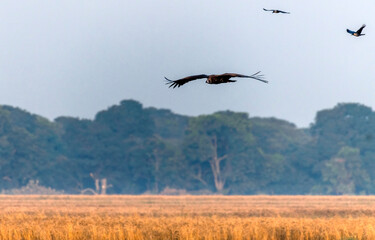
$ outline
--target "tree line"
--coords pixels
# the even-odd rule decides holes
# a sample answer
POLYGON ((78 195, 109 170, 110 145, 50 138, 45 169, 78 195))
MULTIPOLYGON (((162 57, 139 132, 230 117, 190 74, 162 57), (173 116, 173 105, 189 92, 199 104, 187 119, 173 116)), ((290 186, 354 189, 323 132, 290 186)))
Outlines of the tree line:
POLYGON ((281 119, 252 117, 245 113, 222 111, 211 114, 192 117, 176 114, 167 109, 144 108, 141 103, 133 100, 124 100, 118 104, 97 113, 93 120, 65 117, 59 117, 53 121, 11 106, 0 106, 0 189, 5 191, 24 187, 32 180, 43 186, 67 193, 78 194, 88 189, 99 193, 99 185, 105 183, 105 194, 159 194, 172 189, 193 194, 375 194, 375 189, 375 140, 375 112, 369 107, 354 103, 339 104, 333 108, 320 111, 316 114, 315 121, 307 128, 297 128, 294 124, 281 119))

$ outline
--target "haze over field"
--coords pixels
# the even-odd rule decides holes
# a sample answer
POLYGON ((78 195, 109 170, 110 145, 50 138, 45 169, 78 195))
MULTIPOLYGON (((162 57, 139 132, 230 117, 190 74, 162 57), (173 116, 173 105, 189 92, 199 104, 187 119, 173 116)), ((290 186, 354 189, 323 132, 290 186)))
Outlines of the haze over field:
POLYGON ((294 0, 278 1, 200 1, 196 0, 188 1, 76 1, 68 0, 63 2, 45 1, 1 1, 0 6, 0 44, 1 48, 0 63, 0 82, 1 86, 0 103, 20 107, 52 119, 58 116, 64 115, 93 118, 96 112, 124 99, 133 98, 147 105, 171 109, 177 113, 191 115, 205 114, 227 109, 235 111, 247 112, 252 116, 273 116, 291 121, 299 126, 309 126, 318 110, 332 107, 339 102, 359 102, 371 107, 375 106, 373 78, 374 74, 373 61, 375 54, 373 48, 375 37, 372 30, 375 25, 375 17, 372 11, 375 5, 372 1, 344 1, 340 0, 303 2, 294 0), (194 74, 208 74, 228 72, 251 74, 259 70, 263 72, 271 84, 265 85, 255 81, 242 79, 238 83, 215 86, 206 85, 202 82, 195 82, 175 90, 168 89, 164 84, 164 76, 174 79, 194 74), (363 23, 367 24, 364 37, 355 38, 346 33, 346 28, 358 29, 363 23), (277 15, 265 12, 261 8, 277 8, 291 12, 291 15, 277 15))

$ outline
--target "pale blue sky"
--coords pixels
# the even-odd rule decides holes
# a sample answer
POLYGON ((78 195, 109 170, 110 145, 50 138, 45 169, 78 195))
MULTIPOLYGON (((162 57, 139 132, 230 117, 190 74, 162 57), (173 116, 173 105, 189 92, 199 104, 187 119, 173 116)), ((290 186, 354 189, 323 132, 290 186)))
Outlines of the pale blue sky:
POLYGON ((135 99, 147 106, 170 109, 177 113, 189 115, 207 114, 220 110, 228 110, 248 112, 250 116, 275 117, 290 121, 302 127, 308 126, 314 119, 316 111, 335 106, 338 102, 358 102, 374 108, 375 104, 374 64, 375 56, 374 14, 375 2, 359 0, 306 1, 288 0, 247 1, 201 0, 177 1, 172 0, 66 1, 0 1, 0 103, 15 106, 52 119, 61 115, 88 118, 93 118, 95 113, 124 99, 135 99), (217 74, 227 72, 251 74, 261 70, 270 84, 242 78, 235 84, 208 85, 202 80, 189 83, 178 89, 169 89, 164 83, 164 76, 174 79, 196 74, 217 74), (356 38, 346 33, 346 28, 357 30, 363 23, 367 24, 364 37, 356 38), (263 7, 291 11, 290 15, 278 15, 262 11, 263 7))

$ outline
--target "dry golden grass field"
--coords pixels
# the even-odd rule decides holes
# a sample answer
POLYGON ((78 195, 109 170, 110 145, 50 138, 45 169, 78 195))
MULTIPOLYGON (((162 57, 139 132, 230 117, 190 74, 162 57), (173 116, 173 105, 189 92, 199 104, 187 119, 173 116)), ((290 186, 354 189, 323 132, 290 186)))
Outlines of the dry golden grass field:
POLYGON ((360 239, 375 239, 375 197, 359 196, 343 196, 335 197, 313 196, 68 196, 0 196, 0 239, 101 239, 105 240, 118 239, 250 239, 254 240, 281 239, 335 239, 339 240, 360 239))

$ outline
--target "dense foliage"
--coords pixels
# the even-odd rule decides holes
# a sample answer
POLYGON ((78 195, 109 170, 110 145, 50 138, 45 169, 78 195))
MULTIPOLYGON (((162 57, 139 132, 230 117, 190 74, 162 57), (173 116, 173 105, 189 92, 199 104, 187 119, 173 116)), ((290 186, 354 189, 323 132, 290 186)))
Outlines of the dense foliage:
POLYGON ((181 192, 186 191, 193 194, 219 193, 226 194, 375 194, 375 141, 375 113, 371 108, 358 104, 340 104, 333 108, 317 112, 315 121, 309 128, 301 129, 286 121, 273 118, 251 118, 245 113, 226 111, 194 117, 181 116, 165 109, 145 108, 138 102, 131 100, 126 100, 118 104, 98 113, 93 120, 81 119, 69 117, 59 117, 52 122, 44 118, 10 106, 0 106, 0 188, 3 192, 23 187, 31 180, 38 181, 39 185, 70 193, 81 193, 89 189, 94 195, 103 191, 100 186, 106 185, 105 193, 129 194, 181 192))

